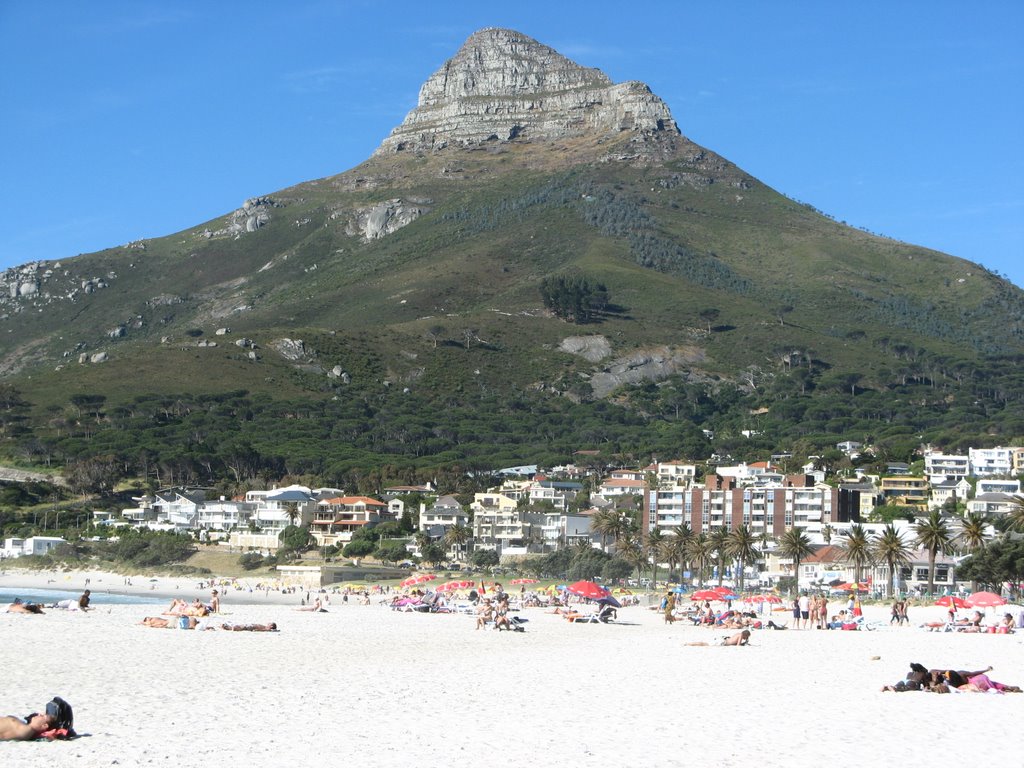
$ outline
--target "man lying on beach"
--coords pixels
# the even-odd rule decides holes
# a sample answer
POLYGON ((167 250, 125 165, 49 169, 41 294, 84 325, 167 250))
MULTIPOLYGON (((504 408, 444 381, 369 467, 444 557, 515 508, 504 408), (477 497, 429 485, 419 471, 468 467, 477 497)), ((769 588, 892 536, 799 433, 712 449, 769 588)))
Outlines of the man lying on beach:
POLYGON ((272 632, 278 631, 276 623, 271 622, 267 624, 233 624, 225 623, 220 625, 220 629, 228 631, 272 632))
POLYGON ((720 646, 744 646, 749 645, 749 639, 751 634, 750 630, 746 629, 731 636, 723 637, 719 642, 711 643, 703 641, 690 642, 683 644, 687 646, 709 646, 713 645, 720 646))
POLYGON ((34 713, 24 718, 13 716, 0 717, 0 740, 34 740, 40 738, 42 734, 53 729, 56 723, 52 716, 44 713, 34 713))
POLYGON ((19 598, 15 598, 13 602, 7 607, 7 612, 11 613, 34 614, 44 614, 43 607, 41 604, 29 603, 25 603, 19 598))
POLYGON ((73 611, 87 611, 90 609, 91 593, 87 588, 78 599, 67 599, 58 601, 49 607, 55 609, 59 609, 73 611))

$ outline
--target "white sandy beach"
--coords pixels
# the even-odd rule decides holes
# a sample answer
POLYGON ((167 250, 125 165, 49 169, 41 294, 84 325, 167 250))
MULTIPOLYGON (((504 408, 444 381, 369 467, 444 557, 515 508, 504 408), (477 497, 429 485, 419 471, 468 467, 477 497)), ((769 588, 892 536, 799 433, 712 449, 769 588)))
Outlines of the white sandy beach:
MULTIPOLYGON (((881 685, 901 680, 912 660, 930 667, 993 668, 993 680, 1024 684, 1024 635, 974 635, 926 632, 915 627, 871 632, 759 631, 748 648, 688 647, 685 642, 718 638, 725 632, 663 623, 660 614, 639 607, 620 610, 621 625, 571 624, 541 609, 526 609, 527 633, 476 631, 470 615, 397 613, 380 605, 362 606, 333 599, 326 614, 301 612, 262 596, 228 592, 225 621, 279 623, 280 633, 192 632, 144 628, 137 624, 154 606, 106 605, 88 614, 55 611, 39 616, 0 613, 0 645, 4 659, 0 703, 4 713, 25 714, 59 694, 72 703, 81 738, 68 742, 0 743, 0 764, 6 768, 69 766, 313 766, 355 763, 364 766, 477 766, 504 763, 544 766, 800 766, 932 765, 960 753, 973 763, 1017 764, 1024 695, 881 693, 881 685)), ((917 608, 911 615, 914 623, 945 616, 942 608, 917 608)), ((29 585, 15 573, 0 577, 0 588, 29 585)), ((867 618, 888 619, 887 608, 867 608, 867 618)), ((196 584, 159 584, 173 594, 196 584)))

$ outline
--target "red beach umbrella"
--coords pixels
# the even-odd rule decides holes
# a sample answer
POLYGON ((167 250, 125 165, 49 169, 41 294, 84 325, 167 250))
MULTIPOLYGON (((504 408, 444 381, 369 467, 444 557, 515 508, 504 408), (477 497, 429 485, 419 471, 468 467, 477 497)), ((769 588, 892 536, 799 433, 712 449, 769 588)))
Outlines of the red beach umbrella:
POLYGON ((718 601, 723 599, 720 593, 713 590, 698 590, 691 594, 691 600, 698 601, 718 601))
POLYGON ((512 585, 527 585, 539 583, 537 579, 527 578, 517 578, 519 579, 514 579, 509 582, 512 585))
POLYGON ((607 596, 609 593, 607 589, 591 581, 579 581, 572 584, 567 588, 569 592, 576 595, 591 599, 596 599, 607 596))
POLYGON ((992 607, 1006 604, 1007 600, 1001 596, 992 592, 982 591, 973 593, 966 598, 966 602, 967 606, 976 608, 983 607, 992 607))
POLYGON ((935 601, 936 606, 950 607, 951 606, 957 609, 964 609, 969 607, 967 601, 955 596, 942 596, 935 601))

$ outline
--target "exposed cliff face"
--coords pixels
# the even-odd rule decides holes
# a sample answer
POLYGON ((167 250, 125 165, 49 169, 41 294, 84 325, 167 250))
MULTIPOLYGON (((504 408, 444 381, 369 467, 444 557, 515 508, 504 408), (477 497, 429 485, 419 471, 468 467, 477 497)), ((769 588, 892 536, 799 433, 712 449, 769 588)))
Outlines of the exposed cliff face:
POLYGON ((679 137, 679 130, 666 105, 641 82, 614 84, 600 71, 580 66, 527 36, 510 30, 490 28, 474 33, 457 53, 422 85, 417 106, 380 146, 376 155, 413 150, 436 150, 451 146, 468 146, 489 141, 547 139, 589 135, 599 137, 629 132, 638 136, 679 137))

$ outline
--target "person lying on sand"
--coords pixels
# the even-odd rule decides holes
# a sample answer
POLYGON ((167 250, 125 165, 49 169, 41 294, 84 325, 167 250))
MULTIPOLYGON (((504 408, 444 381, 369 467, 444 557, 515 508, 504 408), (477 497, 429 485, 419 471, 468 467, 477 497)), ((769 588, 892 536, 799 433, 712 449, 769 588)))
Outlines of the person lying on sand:
POLYGON ((34 713, 24 718, 13 716, 0 717, 0 740, 34 740, 38 738, 44 733, 53 729, 56 725, 55 719, 50 715, 43 713, 34 713))
POLYGON ((201 631, 215 628, 211 618, 191 616, 173 616, 169 618, 159 617, 145 617, 139 624, 152 628, 163 628, 187 630, 197 630, 201 631))
POLYGON ((220 625, 220 629, 228 631, 272 632, 278 631, 276 623, 272 622, 267 624, 235 624, 225 623, 220 625))
POLYGON ((745 629, 733 635, 721 638, 720 642, 710 643, 703 641, 690 642, 683 644, 689 646, 709 646, 713 645, 720 646, 744 646, 749 645, 749 639, 751 634, 750 630, 745 629))
POLYGON ((983 670, 973 671, 936 668, 930 670, 917 663, 911 663, 909 672, 904 680, 899 681, 895 684, 883 686, 882 691, 902 692, 920 690, 942 693, 948 693, 952 690, 971 691, 982 691, 995 690, 1001 692, 1022 692, 1020 687, 999 683, 988 678, 987 673, 992 670, 991 665, 983 670))
POLYGON ((11 613, 34 614, 44 614, 43 607, 41 604, 29 603, 24 603, 20 598, 16 598, 7 608, 7 612, 11 613))

